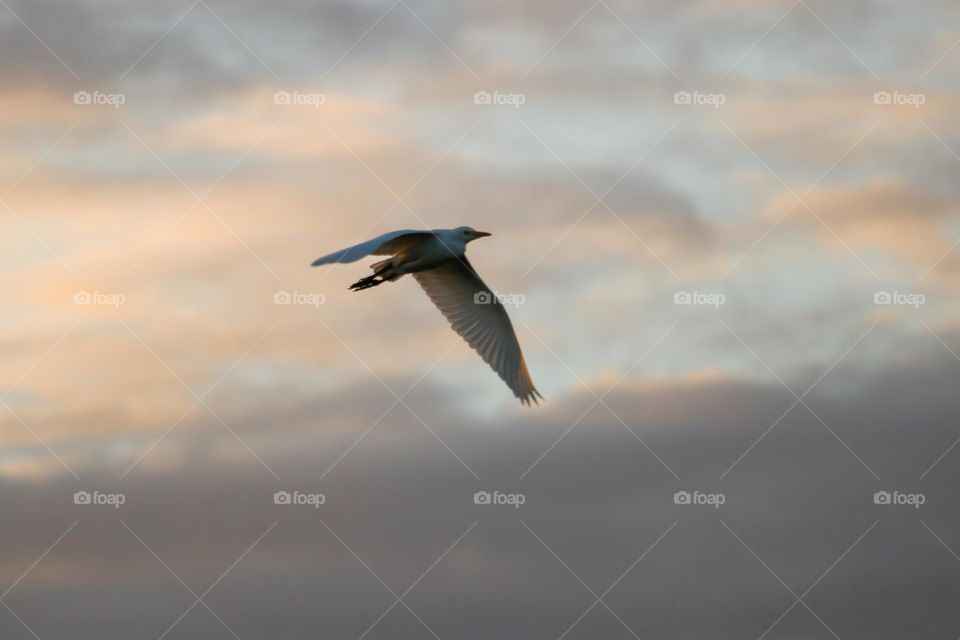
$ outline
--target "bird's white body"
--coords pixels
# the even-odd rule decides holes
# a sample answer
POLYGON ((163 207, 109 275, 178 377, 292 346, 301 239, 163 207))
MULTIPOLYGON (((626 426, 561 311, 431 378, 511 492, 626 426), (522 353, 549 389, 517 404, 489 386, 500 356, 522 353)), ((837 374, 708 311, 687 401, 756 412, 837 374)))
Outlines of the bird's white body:
POLYGON ((466 245, 473 240, 491 235, 468 227, 427 231, 405 230, 388 233, 368 241, 322 257, 314 261, 313 266, 335 263, 350 263, 372 254, 392 256, 370 265, 375 274, 361 279, 350 287, 354 291, 364 290, 412 274, 453 327, 483 358, 498 374, 524 404, 535 402, 540 395, 533 385, 511 323, 503 307, 492 292, 483 282, 466 259, 466 245))
POLYGON ((447 261, 461 259, 466 255, 466 241, 452 230, 435 230, 432 235, 403 248, 390 260, 391 271, 389 276, 385 276, 387 280, 392 280, 403 275, 424 271, 438 267, 447 261))

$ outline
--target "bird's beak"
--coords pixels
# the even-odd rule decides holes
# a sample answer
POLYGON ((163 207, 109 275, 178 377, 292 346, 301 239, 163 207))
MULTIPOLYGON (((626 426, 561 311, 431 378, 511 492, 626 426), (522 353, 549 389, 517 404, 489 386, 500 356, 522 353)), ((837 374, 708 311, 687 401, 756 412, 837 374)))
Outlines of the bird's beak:
POLYGON ((479 231, 474 231, 473 234, 473 238, 475 239, 484 237, 488 237, 492 235, 491 233, 479 231))

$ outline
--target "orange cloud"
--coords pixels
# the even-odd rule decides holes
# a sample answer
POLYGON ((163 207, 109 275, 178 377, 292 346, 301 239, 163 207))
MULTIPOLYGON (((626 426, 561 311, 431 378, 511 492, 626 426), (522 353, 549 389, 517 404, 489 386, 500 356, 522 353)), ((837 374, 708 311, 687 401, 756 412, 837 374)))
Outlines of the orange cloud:
MULTIPOLYGON (((960 206, 960 198, 937 194, 927 190, 922 191, 897 178, 878 178, 862 185, 821 186, 806 196, 803 201, 845 242, 855 249, 878 250, 897 256, 923 271, 949 248, 953 241, 949 234, 949 222, 955 219, 960 206)), ((792 218, 801 224, 810 225, 832 246, 836 244, 836 239, 831 232, 811 216, 802 215, 792 218)), ((769 206, 772 215, 791 206, 795 200, 790 194, 784 194, 775 199, 769 206)), ((794 209, 803 213, 803 204, 794 209)))

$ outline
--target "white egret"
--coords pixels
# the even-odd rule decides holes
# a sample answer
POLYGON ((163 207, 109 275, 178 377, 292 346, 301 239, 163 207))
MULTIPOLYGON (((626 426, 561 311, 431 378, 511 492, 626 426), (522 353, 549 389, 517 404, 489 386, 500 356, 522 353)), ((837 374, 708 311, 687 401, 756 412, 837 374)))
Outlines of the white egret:
POLYGON ((513 327, 501 301, 481 279, 465 256, 466 246, 471 241, 491 235, 465 226, 454 229, 442 229, 429 231, 405 230, 390 232, 368 241, 324 256, 314 261, 312 266, 336 263, 352 263, 368 255, 388 255, 392 257, 370 264, 374 274, 363 278, 351 285, 350 290, 358 291, 395 281, 408 273, 412 275, 455 330, 491 367, 524 404, 535 403, 542 398, 532 381, 513 327))

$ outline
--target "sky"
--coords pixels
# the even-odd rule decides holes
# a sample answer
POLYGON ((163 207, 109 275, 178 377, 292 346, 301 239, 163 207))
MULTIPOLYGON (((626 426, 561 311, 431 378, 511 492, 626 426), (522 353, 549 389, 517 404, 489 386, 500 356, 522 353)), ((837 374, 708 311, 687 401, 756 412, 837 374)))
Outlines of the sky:
POLYGON ((960 519, 955 508, 960 470, 960 276, 960 7, 947 1, 825 0, 455 1, 0 0, 0 241, 4 280, 0 343, 0 638, 414 639, 957 638, 960 634, 960 519), (525 408, 449 327, 411 278, 357 294, 346 288, 367 273, 366 263, 310 269, 318 256, 395 229, 453 228, 464 224, 494 234, 470 245, 470 261, 507 306, 544 403, 525 408))

